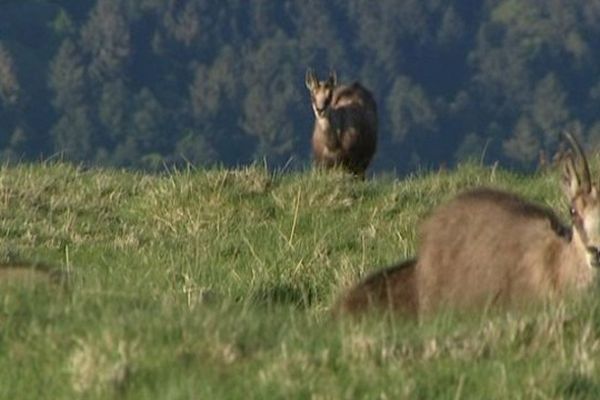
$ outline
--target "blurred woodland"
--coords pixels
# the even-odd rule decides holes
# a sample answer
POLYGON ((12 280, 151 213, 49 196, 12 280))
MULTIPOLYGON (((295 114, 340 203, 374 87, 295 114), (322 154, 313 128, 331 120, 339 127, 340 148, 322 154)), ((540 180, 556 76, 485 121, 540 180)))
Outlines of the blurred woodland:
POLYGON ((359 80, 371 89, 378 103, 380 123, 379 146, 373 169, 406 172, 420 167, 433 168, 472 158, 488 163, 496 161, 515 168, 530 169, 536 166, 540 150, 552 155, 558 145, 558 134, 564 129, 574 130, 590 148, 600 147, 600 0, 486 0, 479 2, 448 0, 76 0, 1 0, 0 5, 0 161, 40 160, 56 156, 82 164, 161 170, 166 165, 238 165, 265 159, 270 166, 306 166, 310 159, 310 137, 314 120, 303 78, 307 66, 324 75, 335 68, 342 83, 359 80))

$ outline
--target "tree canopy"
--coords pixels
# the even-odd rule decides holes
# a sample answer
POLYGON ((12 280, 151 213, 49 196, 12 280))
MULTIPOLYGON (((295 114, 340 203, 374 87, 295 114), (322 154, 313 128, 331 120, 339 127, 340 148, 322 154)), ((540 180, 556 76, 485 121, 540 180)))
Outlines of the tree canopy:
POLYGON ((600 62, 600 0, 487 0, 475 3, 453 0, 332 0, 280 1, 208 0, 31 0, 0 2, 0 160, 29 160, 54 156, 91 165, 132 167, 152 170, 183 163, 237 165, 265 158, 270 165, 308 164, 313 117, 303 79, 308 66, 324 74, 335 68, 342 82, 360 81, 372 91, 378 103, 380 129, 375 168, 408 171, 417 167, 434 167, 474 157, 522 168, 533 168, 541 151, 551 154, 557 147, 561 130, 571 129, 593 147, 600 146, 600 62))

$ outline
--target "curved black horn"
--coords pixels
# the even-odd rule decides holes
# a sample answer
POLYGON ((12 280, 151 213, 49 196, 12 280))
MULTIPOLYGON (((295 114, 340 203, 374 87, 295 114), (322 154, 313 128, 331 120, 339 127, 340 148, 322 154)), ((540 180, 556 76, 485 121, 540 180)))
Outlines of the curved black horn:
POLYGON ((308 89, 312 89, 314 85, 317 80, 317 78, 313 70, 309 67, 306 71, 305 76, 305 84, 308 89))
POLYGON ((591 176, 588 163, 583 150, 580 144, 570 132, 566 131, 562 133, 571 145, 578 159, 578 163, 583 170, 584 191, 589 192, 591 189, 591 176))

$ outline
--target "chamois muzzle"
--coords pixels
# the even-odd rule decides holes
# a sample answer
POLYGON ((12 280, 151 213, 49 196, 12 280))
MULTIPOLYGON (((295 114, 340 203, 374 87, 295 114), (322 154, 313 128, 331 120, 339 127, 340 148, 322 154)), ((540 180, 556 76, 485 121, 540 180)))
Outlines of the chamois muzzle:
POLYGON ((590 256, 591 264, 592 266, 596 268, 600 268, 600 250, 598 247, 590 246, 586 248, 590 256))
POLYGON ((321 106, 320 106, 316 104, 314 106, 316 112, 319 117, 324 117, 326 113, 326 112, 329 107, 331 103, 331 98, 329 98, 325 100, 321 106))
POLYGON ((317 113, 319 117, 324 117, 325 113, 325 112, 327 108, 326 106, 320 108, 315 106, 315 110, 317 113))

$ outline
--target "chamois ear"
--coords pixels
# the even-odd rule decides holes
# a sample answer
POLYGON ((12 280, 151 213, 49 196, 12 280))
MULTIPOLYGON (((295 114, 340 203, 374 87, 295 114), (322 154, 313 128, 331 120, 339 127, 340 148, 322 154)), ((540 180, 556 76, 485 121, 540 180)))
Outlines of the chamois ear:
POLYGON ((316 86, 317 82, 317 79, 315 73, 311 70, 313 69, 308 68, 306 71, 305 78, 305 84, 308 89, 312 91, 316 86))
POLYGON ((329 78, 329 82, 334 88, 337 84, 337 75, 335 70, 333 70, 330 73, 329 78))
POLYGON ((568 197, 569 201, 576 197, 579 192, 581 188, 581 181, 577 173, 572 153, 568 153, 567 155, 563 157, 562 166, 563 173, 562 180, 562 184, 564 193, 568 197))

